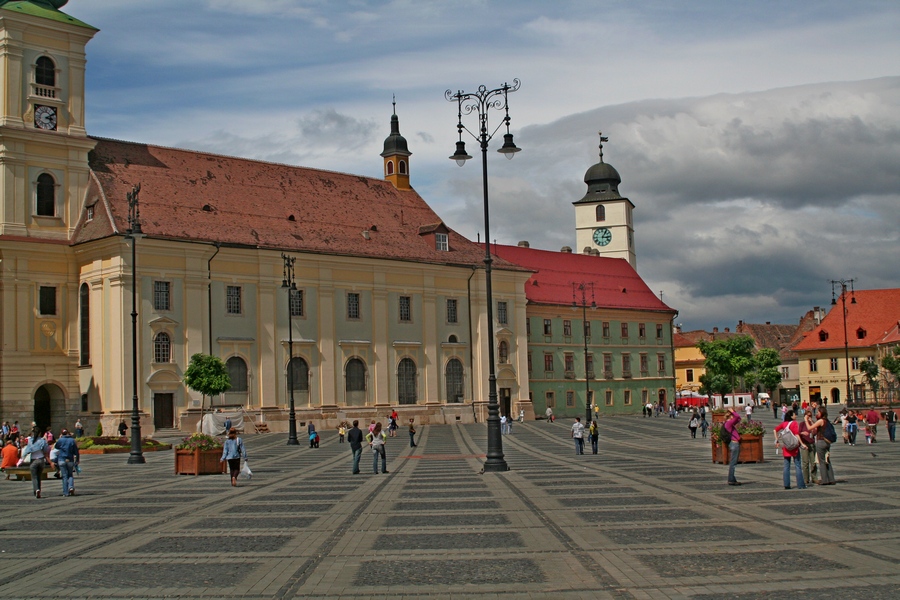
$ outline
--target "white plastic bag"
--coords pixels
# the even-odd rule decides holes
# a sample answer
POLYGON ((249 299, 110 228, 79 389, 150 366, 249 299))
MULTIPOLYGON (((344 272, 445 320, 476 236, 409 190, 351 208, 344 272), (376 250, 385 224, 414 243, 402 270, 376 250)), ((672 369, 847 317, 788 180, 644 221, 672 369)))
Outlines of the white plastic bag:
POLYGON ((252 472, 250 468, 247 460, 244 460, 243 465, 240 472, 240 476, 241 476, 249 480, 252 478, 252 472))

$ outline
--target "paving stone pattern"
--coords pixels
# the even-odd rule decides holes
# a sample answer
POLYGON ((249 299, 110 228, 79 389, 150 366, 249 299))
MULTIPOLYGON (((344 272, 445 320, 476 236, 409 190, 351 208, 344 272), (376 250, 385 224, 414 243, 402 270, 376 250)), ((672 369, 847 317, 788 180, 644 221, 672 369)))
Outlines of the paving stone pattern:
MULTIPOLYGON (((146 454, 147 465, 128 465, 124 455, 85 455, 74 498, 62 498, 59 480, 44 482, 45 499, 32 499, 30 482, 0 481, 0 598, 112 598, 331 599, 342 598, 677 599, 688 598, 881 600, 900 597, 900 468, 900 445, 879 442, 875 459, 869 447, 837 445, 831 451, 839 485, 782 490, 782 464, 767 447, 768 462, 737 467, 742 487, 725 486, 727 466, 711 464, 709 440, 689 438, 684 419, 617 417, 601 419, 601 454, 576 456, 569 434, 570 421, 519 423, 502 440, 510 472, 480 474, 487 439, 485 425, 422 426, 417 448, 410 448, 403 437, 388 440, 388 474, 350 474, 350 449, 327 430, 318 449, 285 446, 285 434, 246 435, 254 478, 232 489, 226 475, 195 477, 172 475, 172 452, 146 454)), ((776 424, 769 413, 761 415, 769 430, 776 424)))

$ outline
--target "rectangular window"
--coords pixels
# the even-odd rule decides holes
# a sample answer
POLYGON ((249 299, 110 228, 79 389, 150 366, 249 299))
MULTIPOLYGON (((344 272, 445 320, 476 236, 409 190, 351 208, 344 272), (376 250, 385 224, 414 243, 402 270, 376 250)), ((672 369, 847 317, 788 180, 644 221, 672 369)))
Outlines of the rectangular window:
POLYGON ((170 282, 166 281, 153 281, 154 288, 153 295, 154 310, 159 311, 170 311, 170 282))
POLYGON ((603 372, 608 380, 612 376, 612 354, 604 353, 603 356, 603 372))
POLYGON ((830 370, 833 371, 837 371, 839 368, 839 362, 838 358, 831 358, 830 361, 830 370))
POLYGON ((812 372, 817 372, 817 359, 809 359, 809 371, 812 372))
POLYGON ((554 366, 553 354, 549 353, 544 353, 544 370, 547 372, 553 372, 554 366))
POLYGON ((94 217, 94 207, 93 205, 86 208, 86 220, 88 221, 92 221, 94 217))
POLYGON ((566 394, 566 406, 569 407, 574 407, 575 405, 575 392, 573 391, 567 391, 566 394))
POLYGON ((531 318, 526 318, 526 335, 530 337, 531 332, 530 319, 531 318))
POLYGON ((657 324, 656 327, 656 337, 659 342, 661 342, 663 338, 663 325, 661 324, 657 324))
POLYGON ((303 290, 297 289, 291 289, 289 293, 290 315, 293 317, 304 317, 304 301, 303 290))
POLYGON ((686 372, 686 381, 689 382, 693 382, 694 380, 694 373, 693 369, 687 369, 686 372))
POLYGON ((606 390, 605 393, 605 405, 608 406, 612 406, 613 404, 613 392, 610 390, 606 390))
POLYGON ((649 371, 649 365, 648 356, 642 353, 640 356, 640 370, 643 376, 647 376, 649 371))
POLYGON ((399 320, 402 322, 412 322, 411 313, 411 297, 407 296, 399 296, 399 320))
POLYGON ((571 324, 571 320, 564 320, 563 323, 563 333, 565 337, 571 337, 572 333, 571 324))
POLYGON ((610 336, 610 323, 608 322, 602 322, 602 337, 607 338, 611 337, 610 336))
POLYGON ((628 323, 624 322, 622 323, 621 324, 621 337, 624 338, 628 338, 629 336, 628 323))
POLYGON ((547 408, 555 408, 555 395, 553 391, 547 391, 545 394, 545 400, 547 408))
POLYGON ((589 321, 584 321, 583 325, 584 329, 584 334, 586 342, 590 342, 591 334, 591 322, 589 321))
POLYGON ((435 243, 437 251, 449 251, 449 247, 448 234, 442 233, 435 233, 435 243))
POLYGON ((632 402, 631 397, 631 390, 625 390, 623 391, 624 397, 624 405, 631 405, 632 402))
POLYGON ((544 319, 543 322, 543 327, 544 335, 548 336, 552 335, 552 324, 550 319, 544 319))
POLYGON ((646 406, 648 402, 649 398, 649 391, 645 389, 644 389, 641 396, 642 400, 642 405, 646 406))
POLYGON ((505 301, 499 301, 497 304, 497 315, 498 323, 502 325, 508 325, 508 303, 505 301))
POLYGON ((586 361, 587 371, 587 378, 593 378, 594 365, 593 354, 588 352, 586 361))
POLYGON ((458 306, 457 299, 446 299, 446 313, 447 323, 453 324, 458 323, 458 306))
POLYGON ((658 367, 659 375, 664 375, 666 372, 666 358, 665 354, 658 354, 658 367))
POLYGON ((565 371, 570 372, 574 372, 574 353, 568 352, 564 353, 565 367, 565 371))
POLYGON ((45 316, 55 316, 57 312, 56 287, 52 286, 40 286, 39 291, 39 314, 45 316))
POLYGON ((639 323, 639 338, 643 341, 646 337, 646 327, 645 323, 639 323))
POLYGON ((360 319, 360 297, 359 293, 347 293, 347 319, 360 319))
POLYGON ((226 313, 232 315, 238 315, 242 314, 242 290, 241 286, 226 286, 226 313))
POLYGON ((631 369, 630 354, 622 354, 622 364, 623 376, 629 376, 631 369))
POLYGON ((783 367, 781 368, 782 378, 785 379, 789 379, 789 367, 783 367))
POLYGON ((851 368, 854 370, 859 370, 860 358, 858 357, 852 357, 851 360, 851 368))

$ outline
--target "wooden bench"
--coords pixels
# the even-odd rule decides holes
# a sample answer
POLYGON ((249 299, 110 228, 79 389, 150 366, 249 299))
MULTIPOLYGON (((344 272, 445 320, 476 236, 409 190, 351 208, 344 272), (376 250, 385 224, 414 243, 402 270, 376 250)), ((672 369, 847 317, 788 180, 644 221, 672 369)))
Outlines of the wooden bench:
MULTIPOLYGON (((31 481, 32 477, 30 467, 24 466, 20 467, 13 467, 5 469, 6 477, 8 479, 15 475, 15 480, 20 481, 24 480, 27 481, 31 481)), ((44 480, 48 479, 49 474, 53 470, 44 468, 41 479, 44 480)))

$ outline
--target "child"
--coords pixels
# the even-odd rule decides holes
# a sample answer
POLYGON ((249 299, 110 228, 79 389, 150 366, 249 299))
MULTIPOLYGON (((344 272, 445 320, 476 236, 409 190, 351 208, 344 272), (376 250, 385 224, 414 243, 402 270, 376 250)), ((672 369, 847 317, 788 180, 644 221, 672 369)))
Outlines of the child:
POLYGON ((346 432, 346 428, 344 423, 341 423, 338 428, 339 439, 339 443, 343 443, 344 441, 344 437, 346 432))
POLYGON ((866 441, 867 445, 872 443, 871 438, 871 429, 868 423, 865 426, 865 433, 866 441))
POLYGON ((709 427, 709 425, 705 418, 705 413, 701 415, 700 426, 703 438, 707 438, 707 431, 709 427))

